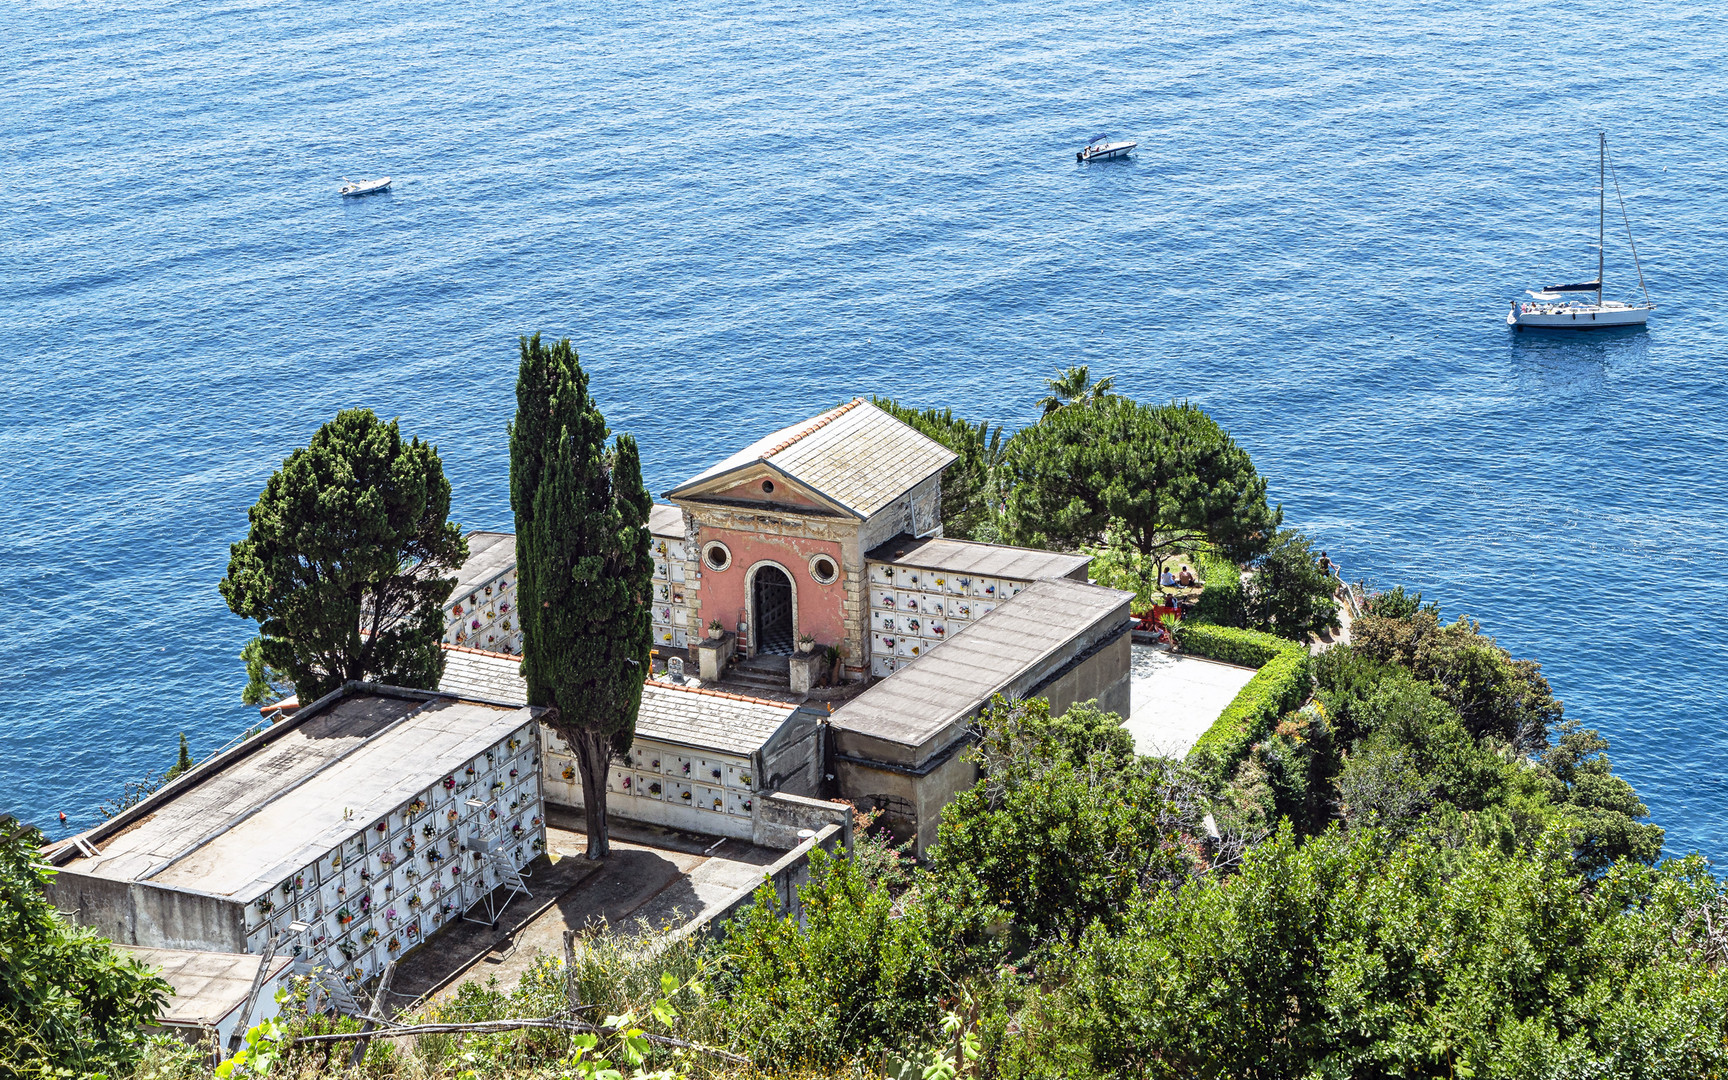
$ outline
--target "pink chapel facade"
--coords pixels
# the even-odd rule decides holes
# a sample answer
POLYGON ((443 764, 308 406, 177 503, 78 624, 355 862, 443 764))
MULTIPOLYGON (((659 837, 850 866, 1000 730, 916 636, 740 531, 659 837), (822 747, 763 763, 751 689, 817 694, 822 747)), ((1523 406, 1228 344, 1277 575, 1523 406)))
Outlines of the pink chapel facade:
MULTIPOLYGON (((696 644, 713 621, 735 635, 743 655, 790 654, 806 634, 819 647, 838 646, 847 678, 860 680, 873 672, 867 552, 897 535, 940 536, 940 477, 956 455, 859 398, 818 417, 771 434, 666 493, 677 514, 656 513, 656 643, 673 650, 696 644)), ((884 674, 892 667, 878 662, 875 674, 884 674)))

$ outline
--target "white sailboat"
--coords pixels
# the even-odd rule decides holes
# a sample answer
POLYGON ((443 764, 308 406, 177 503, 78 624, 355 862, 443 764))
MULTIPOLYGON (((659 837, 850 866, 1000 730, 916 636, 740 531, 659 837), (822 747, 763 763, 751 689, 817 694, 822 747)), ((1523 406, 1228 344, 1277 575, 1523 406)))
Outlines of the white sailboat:
POLYGON ((1645 287, 1637 254, 1616 177, 1614 182, 1645 303, 1631 304, 1604 299, 1605 234, 1606 140, 1603 132, 1599 137, 1599 185, 1598 272, 1594 281, 1550 286, 1541 290, 1529 290, 1529 301, 1512 300, 1506 323, 1516 331, 1532 328, 1577 330, 1614 328, 1645 325, 1654 306, 1645 287), (1571 299, 1572 294, 1595 294, 1594 302, 1571 299))

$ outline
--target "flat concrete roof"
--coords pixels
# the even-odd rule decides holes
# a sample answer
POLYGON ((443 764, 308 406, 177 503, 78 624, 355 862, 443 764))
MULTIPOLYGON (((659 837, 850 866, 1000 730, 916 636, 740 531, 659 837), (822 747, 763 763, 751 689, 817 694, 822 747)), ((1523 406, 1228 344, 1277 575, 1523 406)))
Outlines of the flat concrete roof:
POLYGON ((903 533, 867 552, 866 560, 901 566, 940 570, 970 576, 1003 578, 1028 582, 1050 578, 1070 578, 1085 582, 1090 556, 934 537, 919 539, 903 533))
POLYGON ((457 573, 457 583, 451 594, 450 600, 479 588, 492 580, 516 563, 515 534, 507 532, 473 531, 466 535, 469 547, 469 557, 457 573))
POLYGON ((407 691, 403 696, 353 691, 314 705, 177 780, 116 821, 122 827, 108 836, 99 828, 87 837, 101 853, 95 858, 80 856, 61 864, 65 869, 114 880, 138 881, 249 902, 478 755, 532 718, 528 709, 479 704, 407 691))
MULTIPOLYGON (((635 730, 640 737, 747 756, 764 746, 796 712, 799 706, 657 679, 647 680, 635 730)), ((446 645, 445 669, 439 690, 504 703, 526 703, 527 685, 520 671, 521 657, 446 645)))
POLYGON ((1068 658, 1126 631, 1132 594, 1062 578, 1034 582, 1017 595, 834 712, 833 728, 912 750, 902 763, 916 765, 947 746, 975 713, 995 695, 1029 676, 1038 683, 1050 677, 1068 658))
POLYGON ((657 537, 682 540, 686 534, 683 512, 678 506, 663 504, 651 504, 649 518, 649 526, 651 534, 657 537))
POLYGON ((1125 726, 1134 737, 1137 752, 1144 755, 1174 757, 1183 757, 1255 674, 1253 669, 1168 652, 1155 646, 1134 644, 1130 686, 1131 704, 1125 726))
MULTIPOLYGON (((162 976, 174 991, 157 1021, 163 1025, 212 1028, 244 1003, 264 958, 256 954, 215 952, 119 945, 114 948, 131 955, 162 976)), ((265 979, 279 976, 293 964, 293 957, 284 953, 272 959, 265 979)))

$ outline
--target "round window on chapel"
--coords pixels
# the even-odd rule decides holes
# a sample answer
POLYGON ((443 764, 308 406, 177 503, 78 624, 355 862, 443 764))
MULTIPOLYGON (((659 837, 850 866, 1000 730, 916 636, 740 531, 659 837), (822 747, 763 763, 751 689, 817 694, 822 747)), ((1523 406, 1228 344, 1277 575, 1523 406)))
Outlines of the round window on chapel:
POLYGON ((764 479, 761 484, 761 489, 764 493, 771 494, 775 491, 775 487, 772 481, 764 479))
POLYGON ((716 541, 709 544, 703 550, 704 563, 712 570, 721 571, 727 569, 731 561, 730 551, 725 544, 716 541))
POLYGON ((810 571, 813 578, 819 583, 824 585, 833 583, 839 575, 837 564, 830 557, 823 555, 817 555, 810 560, 810 571))

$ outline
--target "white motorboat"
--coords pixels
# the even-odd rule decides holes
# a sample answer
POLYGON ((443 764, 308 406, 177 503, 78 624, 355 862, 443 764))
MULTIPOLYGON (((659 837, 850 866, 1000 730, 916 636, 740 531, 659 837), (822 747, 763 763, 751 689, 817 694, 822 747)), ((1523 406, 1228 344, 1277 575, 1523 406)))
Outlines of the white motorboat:
POLYGON ((359 196, 388 191, 392 182, 390 176, 377 180, 346 183, 340 190, 341 196, 359 196))
POLYGON ((1108 160, 1126 156, 1137 147, 1137 142, 1124 140, 1112 142, 1106 133, 1093 137, 1086 147, 1077 153, 1077 160, 1082 163, 1101 160, 1108 160))
POLYGON ((1628 240, 1645 302, 1641 305, 1604 300, 1605 241, 1605 181, 1612 175, 1606 168, 1606 133, 1599 135, 1599 185, 1598 272, 1594 281, 1550 286, 1541 290, 1529 290, 1529 301, 1512 300, 1507 324, 1517 332, 1529 328, 1580 330, 1643 326, 1654 309, 1644 283, 1622 196, 1615 176, 1614 181, 1628 240), (1594 302, 1571 299, 1572 295, 1595 293, 1594 302))

